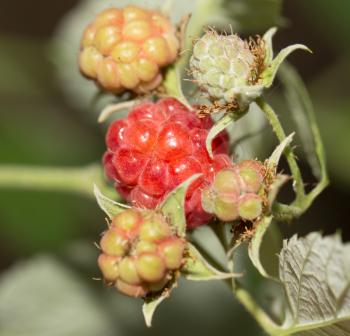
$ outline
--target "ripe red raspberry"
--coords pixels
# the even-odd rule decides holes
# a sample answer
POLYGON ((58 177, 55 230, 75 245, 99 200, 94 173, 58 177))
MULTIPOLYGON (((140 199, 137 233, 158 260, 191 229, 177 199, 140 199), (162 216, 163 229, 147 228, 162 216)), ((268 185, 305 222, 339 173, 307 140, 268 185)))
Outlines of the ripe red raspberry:
POLYGON ((108 148, 103 161, 106 175, 115 181, 115 185, 118 192, 136 207, 152 209, 156 207, 170 191, 194 174, 202 173, 203 177, 194 182, 190 187, 186 196, 186 203, 187 227, 190 229, 207 223, 212 217, 203 210, 201 203, 201 191, 209 185, 217 172, 232 165, 228 155, 228 135, 224 132, 220 133, 213 141, 213 147, 214 159, 210 158, 205 145, 206 136, 213 123, 210 117, 198 118, 195 113, 173 98, 166 98, 155 103, 147 102, 142 103, 131 110, 125 119, 116 121, 110 125, 106 138, 106 143, 108 148))

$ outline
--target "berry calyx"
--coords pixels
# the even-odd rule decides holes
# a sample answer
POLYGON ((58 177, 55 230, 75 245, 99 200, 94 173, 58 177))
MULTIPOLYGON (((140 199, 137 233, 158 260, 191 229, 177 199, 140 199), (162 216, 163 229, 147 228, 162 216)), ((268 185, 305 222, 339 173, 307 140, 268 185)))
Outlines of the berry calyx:
POLYGON ((162 81, 161 68, 173 63, 177 57, 179 48, 179 41, 176 35, 176 30, 167 17, 156 11, 144 9, 136 6, 128 6, 122 9, 110 8, 98 14, 94 21, 85 29, 81 42, 81 49, 79 59, 80 70, 85 76, 96 81, 101 88, 118 94, 126 90, 130 90, 137 93, 143 93, 155 89, 162 81))
POLYGON ((113 218, 110 228, 104 233, 101 239, 100 246, 102 251, 98 259, 98 264, 104 278, 108 284, 113 285, 122 293, 129 296, 138 297, 144 297, 152 293, 161 291, 166 286, 168 282, 176 277, 176 272, 183 266, 186 243, 184 239, 177 236, 164 216, 160 213, 150 210, 140 210, 131 208, 120 213, 113 218), (114 242, 122 242, 121 247, 114 242))
POLYGON ((211 218, 202 208, 201 197, 201 191, 211 183, 216 173, 225 168, 232 167, 232 163, 228 155, 228 140, 227 133, 222 132, 214 139, 212 148, 214 155, 213 160, 209 155, 206 148, 205 140, 213 123, 210 117, 200 118, 196 115, 195 110, 191 110, 174 98, 165 98, 156 103, 144 102, 133 108, 125 119, 116 121, 110 125, 106 136, 107 152, 104 159, 104 165, 107 177, 114 180, 117 191, 136 207, 142 208, 153 209, 162 202, 168 193, 190 177, 196 174, 203 174, 203 178, 197 180, 190 187, 186 196, 186 205, 187 227, 190 229, 207 223, 211 218))

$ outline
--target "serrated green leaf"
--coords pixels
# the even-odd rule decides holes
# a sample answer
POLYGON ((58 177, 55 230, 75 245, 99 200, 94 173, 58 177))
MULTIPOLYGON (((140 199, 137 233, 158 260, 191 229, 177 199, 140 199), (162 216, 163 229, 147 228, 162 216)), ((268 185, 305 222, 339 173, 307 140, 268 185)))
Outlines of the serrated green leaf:
POLYGON ((311 52, 310 49, 305 46, 301 44, 296 44, 285 48, 280 51, 279 53, 273 61, 268 65, 267 69, 264 70, 261 76, 262 76, 262 84, 267 88, 271 87, 275 78, 276 75, 283 61, 293 52, 299 49, 311 52))
POLYGON ((98 187, 94 183, 94 192, 97 202, 99 206, 107 215, 110 219, 111 219, 123 211, 130 208, 130 206, 125 205, 112 200, 102 194, 98 187))
POLYGON ((235 116, 231 113, 227 113, 211 128, 206 139, 206 148, 208 152, 210 157, 213 158, 212 143, 215 137, 222 131, 235 121, 235 116))
POLYGON ((320 233, 312 233, 304 238, 293 237, 288 241, 284 241, 284 245, 280 255, 280 278, 284 286, 289 305, 289 313, 279 335, 286 335, 293 334, 303 336, 309 335, 322 336, 341 336, 350 335, 350 244, 343 244, 340 235, 336 234, 332 236, 322 237, 320 233))
POLYGON ((232 278, 240 276, 239 274, 230 273, 228 272, 224 272, 220 271, 215 268, 207 261, 205 259, 195 247, 195 246, 188 242, 188 255, 185 260, 185 263, 181 271, 182 274, 186 279, 196 281, 201 281, 220 280, 232 278))
POLYGON ((103 335, 110 336, 118 334, 119 332, 113 320, 109 318, 108 312, 93 292, 69 269, 53 257, 46 255, 42 255, 25 262, 18 263, 0 277, 0 336, 57 336, 80 335, 90 336, 103 335))
POLYGON ((188 188, 191 184, 193 182, 201 175, 197 174, 191 177, 181 184, 175 189, 171 192, 170 192, 166 198, 158 208, 159 208, 166 217, 170 220, 170 224, 176 229, 179 236, 185 237, 186 233, 186 220, 184 206, 185 208, 185 198, 188 188))
POLYGON ((293 139, 295 133, 292 133, 281 142, 276 148, 268 160, 268 164, 270 168, 274 170, 275 173, 280 160, 280 159, 283 153, 287 146, 289 146, 293 139))
POLYGON ((159 305, 166 299, 170 296, 170 292, 177 286, 177 282, 175 281, 174 281, 169 288, 162 292, 157 296, 153 297, 155 298, 150 299, 143 304, 142 310, 147 327, 151 327, 154 314, 159 305))

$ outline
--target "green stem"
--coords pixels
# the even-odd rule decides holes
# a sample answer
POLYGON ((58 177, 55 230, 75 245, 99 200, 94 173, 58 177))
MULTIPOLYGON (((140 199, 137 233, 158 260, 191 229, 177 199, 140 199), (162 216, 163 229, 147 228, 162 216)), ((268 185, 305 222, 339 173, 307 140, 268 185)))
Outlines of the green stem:
POLYGON ((259 306, 247 291, 238 284, 236 283, 233 293, 239 301, 245 308, 256 320, 259 324, 268 334, 273 335, 277 335, 280 328, 278 325, 276 325, 263 309, 259 306))
MULTIPOLYGON (((304 185, 301 173, 295 157, 292 148, 289 146, 287 146, 284 152, 292 174, 295 185, 294 187, 296 194, 295 206, 302 204, 305 196, 305 192, 304 185)), ((267 102, 260 98, 256 102, 264 113, 270 124, 279 141, 281 142, 287 137, 277 115, 271 106, 267 102)))
POLYGON ((86 197, 93 198, 93 183, 97 184, 101 190, 107 195, 111 196, 116 200, 121 198, 112 188, 108 186, 104 180, 100 165, 96 164, 92 164, 85 167, 42 167, 26 166, 4 165, 0 166, 0 188, 5 189, 22 189, 40 191, 49 191, 74 193, 86 197))

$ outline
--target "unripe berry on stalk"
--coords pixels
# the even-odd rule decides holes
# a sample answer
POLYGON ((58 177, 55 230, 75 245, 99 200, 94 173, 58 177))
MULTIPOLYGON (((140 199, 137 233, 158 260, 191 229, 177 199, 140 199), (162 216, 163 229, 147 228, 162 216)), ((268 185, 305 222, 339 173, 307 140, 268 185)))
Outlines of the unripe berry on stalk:
POLYGON ((252 221, 258 218, 262 215, 264 208, 263 200, 259 193, 264 187, 264 180, 266 172, 266 168, 264 164, 255 160, 242 161, 237 164, 233 164, 231 168, 224 168, 216 174, 210 187, 202 191, 202 198, 201 198, 203 209, 209 213, 215 215, 220 221, 228 222, 238 220, 245 220, 252 221))
POLYGON ((177 236, 164 216, 157 212, 147 210, 129 209, 120 213, 113 218, 111 226, 103 235, 101 239, 100 245, 102 252, 98 259, 98 263, 104 278, 108 284, 114 285, 119 291, 126 295, 137 297, 143 297, 151 293, 160 291, 166 286, 169 281, 175 277, 175 273, 183 266, 186 243, 184 239, 177 236), (120 241, 124 243, 120 246, 120 241))
POLYGON ((116 93, 120 93, 126 90, 130 90, 137 93, 143 93, 155 89, 162 81, 161 68, 173 63, 177 57, 179 48, 179 41, 176 35, 176 30, 167 17, 157 11, 144 9, 136 6, 128 6, 122 9, 110 8, 98 14, 94 21, 86 28, 81 41, 81 49, 79 59, 80 71, 87 77, 94 80, 102 89, 116 93))
POLYGON ((263 61, 265 55, 263 45, 258 40, 256 43, 244 41, 237 35, 221 35, 210 29, 204 36, 197 40, 194 46, 190 64, 191 73, 195 81, 211 100, 224 104, 229 104, 235 102, 239 104, 241 108, 245 108, 252 100, 261 94, 261 88, 254 89, 254 86, 262 69, 260 67, 263 61))

